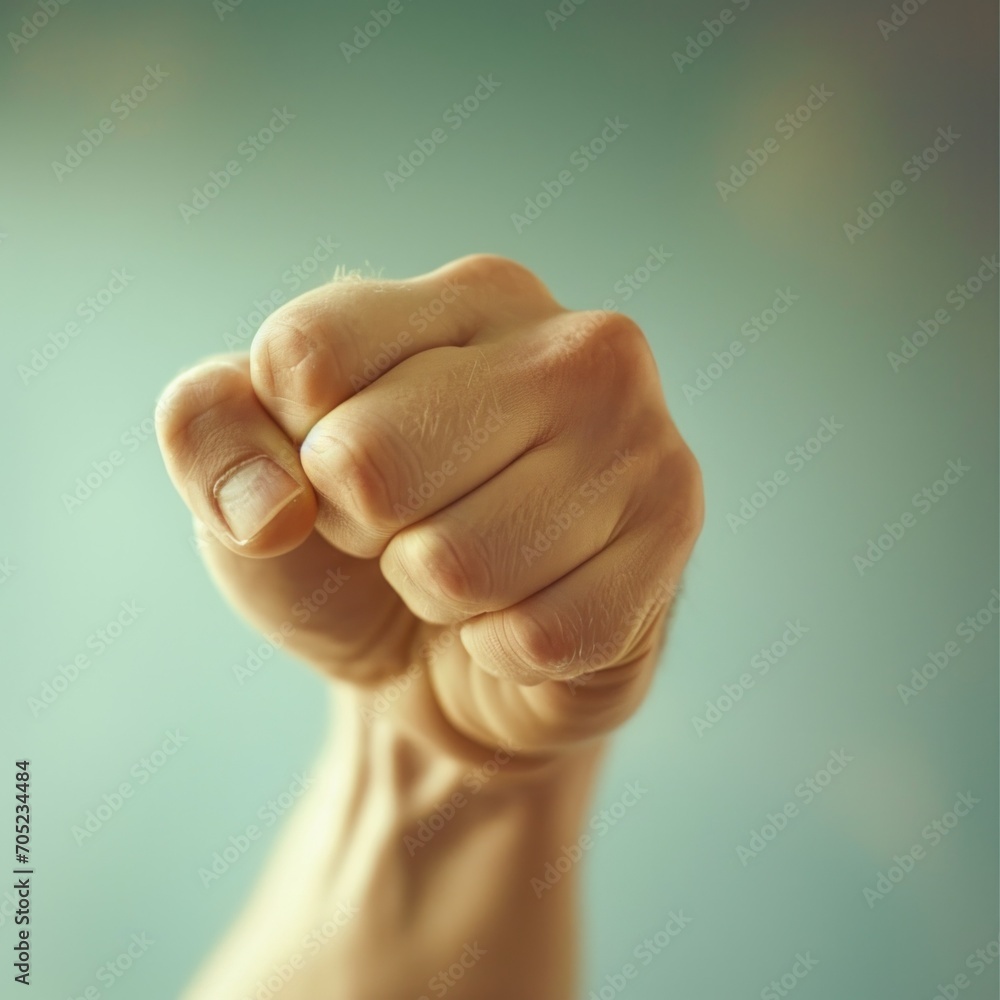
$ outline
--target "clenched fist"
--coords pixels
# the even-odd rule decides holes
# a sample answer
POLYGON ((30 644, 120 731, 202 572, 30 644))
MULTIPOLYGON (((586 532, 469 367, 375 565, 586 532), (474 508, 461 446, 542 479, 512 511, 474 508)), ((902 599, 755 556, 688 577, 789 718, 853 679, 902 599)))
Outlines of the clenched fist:
POLYGON ((157 433, 171 479, 194 515, 208 568, 231 603, 265 634, 282 633, 286 648, 348 686, 365 720, 390 720, 442 744, 514 745, 530 753, 560 749, 605 733, 630 715, 643 698, 659 653, 669 608, 702 521, 699 468, 668 415, 652 353, 636 324, 616 313, 568 311, 527 269, 502 258, 477 254, 408 281, 341 278, 288 303, 264 322, 248 354, 212 357, 179 376, 165 391, 157 411, 157 433))

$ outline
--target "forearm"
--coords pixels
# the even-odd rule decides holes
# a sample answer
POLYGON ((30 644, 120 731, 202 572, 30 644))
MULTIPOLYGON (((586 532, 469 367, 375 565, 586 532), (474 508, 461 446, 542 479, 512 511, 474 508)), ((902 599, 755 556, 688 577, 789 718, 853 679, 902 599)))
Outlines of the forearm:
POLYGON ((528 759, 511 747, 492 752, 454 739, 445 754, 432 729, 411 728, 396 715, 363 718, 364 693, 342 691, 333 735, 316 767, 316 782, 294 818, 246 914, 203 977, 190 1000, 253 997, 271 975, 288 981, 281 994, 287 1000, 331 994, 355 1000, 447 996, 453 998, 567 1000, 575 994, 577 870, 571 869, 550 889, 536 891, 547 864, 580 836, 601 752, 599 743, 549 760, 528 759))

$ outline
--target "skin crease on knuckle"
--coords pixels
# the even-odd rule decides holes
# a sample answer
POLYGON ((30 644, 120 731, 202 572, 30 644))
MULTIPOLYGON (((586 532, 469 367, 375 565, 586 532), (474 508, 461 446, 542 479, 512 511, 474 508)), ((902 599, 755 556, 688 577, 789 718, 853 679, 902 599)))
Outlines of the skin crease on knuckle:
POLYGON ((359 546, 356 554, 369 559, 378 556, 391 535, 394 522, 392 499, 396 494, 396 476, 392 474, 391 449, 384 445, 385 437, 376 430, 347 423, 330 429, 330 445, 318 450, 307 448, 302 450, 302 463, 307 476, 326 500, 336 508, 339 515, 346 523, 352 546, 359 546))
POLYGON ((293 302, 270 316, 251 344, 251 368, 255 390, 303 413, 314 413, 328 401, 331 386, 343 385, 342 369, 348 355, 353 353, 350 337, 344 336, 337 337, 338 351, 331 350, 322 319, 315 310, 293 302))
POLYGON ((456 530, 445 523, 426 528, 418 526, 411 529, 402 545, 400 558, 406 561, 405 571, 410 580, 422 577, 430 583, 424 593, 437 608, 438 612, 448 617, 473 614, 477 605, 481 606, 490 598, 493 588, 490 561, 486 555, 481 537, 468 531, 458 538, 456 530))
POLYGON ((578 640, 557 616, 540 609, 532 611, 517 608, 502 615, 502 634, 508 647, 528 671, 537 675, 539 679, 559 674, 578 652, 578 640))
POLYGON ((315 339, 309 336, 300 325, 290 322, 269 331, 262 340, 259 350, 255 344, 254 367, 255 382, 260 384, 271 395, 306 406, 312 401, 318 387, 310 386, 305 376, 316 370, 317 355, 320 349, 315 339))

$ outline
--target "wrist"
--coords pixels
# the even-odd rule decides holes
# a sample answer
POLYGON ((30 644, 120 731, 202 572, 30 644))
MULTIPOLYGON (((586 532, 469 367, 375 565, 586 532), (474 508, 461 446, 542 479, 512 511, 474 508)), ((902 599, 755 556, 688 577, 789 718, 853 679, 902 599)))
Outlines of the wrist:
POLYGON ((350 899, 359 911, 352 930, 359 954, 370 954, 392 940, 416 951, 399 965, 421 970, 403 985, 387 967, 371 995, 435 994, 428 985, 437 971, 447 969, 464 953, 482 955, 450 997, 557 999, 571 996, 576 958, 576 910, 579 873, 574 865, 549 892, 537 893, 537 881, 567 846, 576 842, 585 823, 604 744, 594 740, 560 756, 536 757, 518 754, 516 747, 485 748, 459 737, 451 742, 413 730, 387 714, 365 723, 355 688, 339 691, 336 722, 320 766, 321 786, 336 805, 327 812, 335 826, 325 848, 324 871, 328 898, 350 899))
POLYGON ((406 712, 372 714, 366 689, 339 685, 334 692, 334 725, 321 759, 329 781, 350 804, 348 811, 355 818, 377 798, 383 814, 380 833, 388 840, 397 833, 402 844, 412 827, 439 833, 443 823, 467 820, 474 824, 499 813, 508 814, 537 835, 575 836, 584 819, 607 740, 598 738, 555 753, 528 752, 511 738, 488 747, 464 736, 447 723, 432 696, 417 691, 409 698, 406 712))

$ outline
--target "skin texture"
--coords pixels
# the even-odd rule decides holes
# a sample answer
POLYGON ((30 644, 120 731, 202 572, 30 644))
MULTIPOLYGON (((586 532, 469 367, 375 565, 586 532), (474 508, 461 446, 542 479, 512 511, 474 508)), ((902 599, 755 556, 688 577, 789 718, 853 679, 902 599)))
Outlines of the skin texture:
POLYGON ((566 311, 530 271, 504 258, 476 254, 405 282, 346 277, 309 292, 269 316, 246 354, 209 358, 172 381, 157 406, 157 434, 170 477, 193 514, 207 569, 234 608, 265 635, 282 632, 284 648, 329 677, 336 716, 319 762, 246 911, 191 987, 187 1000, 428 997, 567 1000, 575 994, 577 864, 551 885, 538 883, 547 865, 580 836, 607 735, 635 711, 649 687, 683 569, 703 521, 700 469, 669 417, 652 354, 638 326, 618 313, 566 311))

